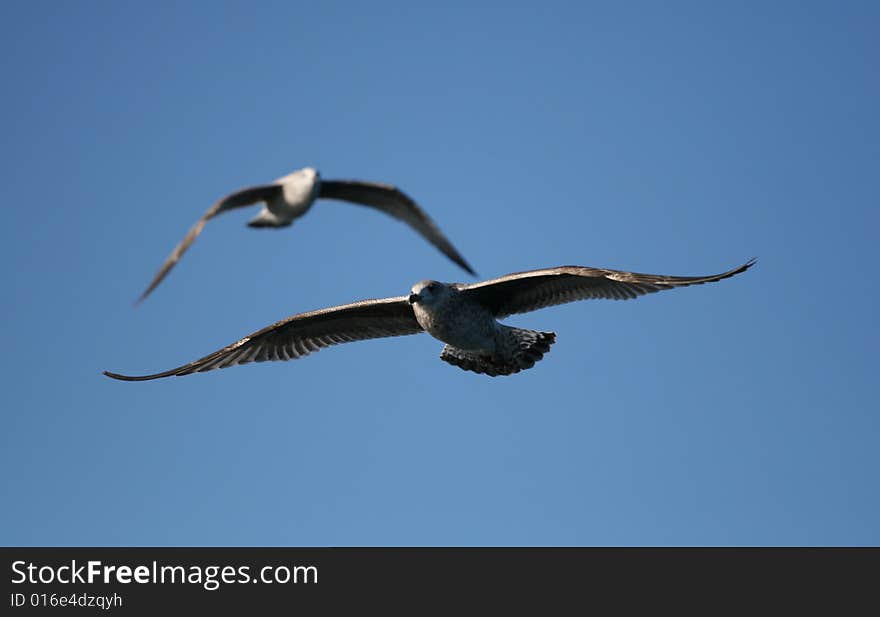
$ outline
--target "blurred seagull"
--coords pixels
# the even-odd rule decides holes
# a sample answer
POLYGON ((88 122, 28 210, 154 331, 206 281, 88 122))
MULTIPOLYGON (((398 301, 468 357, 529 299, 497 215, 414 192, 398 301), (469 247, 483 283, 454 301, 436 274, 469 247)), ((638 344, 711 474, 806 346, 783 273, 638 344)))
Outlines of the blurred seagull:
POLYGON ((296 359, 332 345, 366 339, 415 334, 425 331, 446 344, 439 356, 442 360, 465 370, 492 376, 509 375, 531 367, 541 359, 555 341, 555 333, 522 329, 501 324, 497 319, 546 307, 584 299, 608 299, 623 300, 663 290, 718 281, 742 273, 755 263, 754 258, 739 267, 720 274, 701 277, 681 277, 644 274, 586 267, 568 266, 517 273, 475 284, 445 283, 426 280, 415 284, 408 296, 362 301, 295 315, 271 325, 196 361, 164 372, 142 376, 127 376, 104 371, 105 375, 119 380, 138 381, 185 375, 254 362, 296 359))
POLYGON ((293 172, 268 184, 241 189, 221 199, 208 209, 171 253, 137 302, 143 301, 162 281, 202 231, 207 221, 224 212, 260 202, 265 204, 257 215, 247 224, 251 227, 287 227, 309 210, 316 199, 335 199, 373 207, 407 224, 463 269, 475 277, 475 272, 431 219, 410 197, 394 186, 376 183, 352 180, 322 180, 317 170, 308 167, 293 172))

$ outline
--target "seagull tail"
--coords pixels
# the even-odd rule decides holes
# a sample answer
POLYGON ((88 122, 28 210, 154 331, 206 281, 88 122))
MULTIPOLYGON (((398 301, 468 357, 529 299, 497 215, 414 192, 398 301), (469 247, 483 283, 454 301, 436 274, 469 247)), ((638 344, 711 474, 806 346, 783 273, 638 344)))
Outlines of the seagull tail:
POLYGON ((491 355, 478 352, 466 351, 446 344, 440 355, 441 360, 468 371, 491 376, 510 375, 531 368, 548 352, 556 337, 555 333, 505 327, 503 335, 504 343, 502 352, 491 355))
POLYGON ((281 228, 290 226, 293 220, 289 221, 285 220, 272 213, 268 208, 263 208, 258 214, 247 223, 248 226, 254 228, 281 228))

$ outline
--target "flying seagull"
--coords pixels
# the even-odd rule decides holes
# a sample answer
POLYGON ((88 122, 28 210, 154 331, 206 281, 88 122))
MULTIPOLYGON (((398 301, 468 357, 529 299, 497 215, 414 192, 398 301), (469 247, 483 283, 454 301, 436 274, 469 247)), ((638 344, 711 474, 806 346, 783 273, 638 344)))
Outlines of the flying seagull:
POLYGON ((406 194, 392 185, 353 180, 322 180, 317 170, 308 167, 293 172, 268 184, 244 188, 222 198, 209 208, 171 253, 138 301, 143 301, 162 281, 202 231, 207 221, 226 211, 262 202, 264 206, 247 225, 256 228, 280 228, 289 226, 308 211, 316 199, 334 199, 373 207, 409 225, 450 259, 473 276, 475 272, 427 214, 406 194))
POLYGON ((415 334, 425 331, 446 344, 439 356, 442 360, 466 370, 491 376, 508 375, 530 368, 541 359, 555 341, 555 333, 529 330, 503 325, 497 319, 546 307, 584 299, 604 299, 624 300, 667 289, 718 281, 742 273, 756 262, 752 259, 739 267, 720 274, 701 277, 663 276, 575 266, 567 266, 516 273, 474 284, 450 284, 427 280, 415 284, 407 296, 362 301, 295 315, 282 320, 189 364, 151 375, 129 376, 104 371, 105 375, 119 380, 138 381, 184 375, 253 362, 297 359, 328 346, 360 340, 415 334))

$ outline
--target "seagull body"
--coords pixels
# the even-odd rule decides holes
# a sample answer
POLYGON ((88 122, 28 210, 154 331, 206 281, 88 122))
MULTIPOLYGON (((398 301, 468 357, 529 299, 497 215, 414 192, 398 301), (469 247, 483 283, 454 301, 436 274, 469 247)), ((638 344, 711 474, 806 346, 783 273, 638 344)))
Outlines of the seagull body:
POLYGON ((419 326, 436 339, 447 344, 441 353, 441 359, 464 369, 493 376, 511 374, 532 366, 547 352, 555 339, 555 333, 539 332, 512 327, 499 323, 496 315, 486 303, 475 300, 473 290, 455 283, 451 285, 429 280, 417 283, 408 298, 419 326))
POLYGON ((305 168, 293 172, 276 180, 268 186, 281 188, 273 191, 266 198, 264 207, 260 211, 247 225, 251 227, 285 227, 291 225, 294 220, 302 216, 310 209, 319 195, 321 182, 318 172, 312 168, 305 168))
POLYGON ((472 275, 474 271, 432 220, 410 197, 392 185, 352 180, 322 180, 317 170, 309 167, 295 171, 268 184, 244 188, 222 198, 209 208, 167 258, 139 300, 144 300, 168 274, 199 235, 209 220, 226 211, 262 202, 264 206, 256 216, 247 223, 250 228, 282 228, 290 225, 309 210, 317 199, 333 199, 373 207, 409 225, 451 260, 472 275))
POLYGON ((194 362, 164 372, 142 376, 128 376, 104 371, 106 376, 121 380, 138 381, 184 375, 253 362, 296 359, 329 346, 353 341, 414 334, 425 332, 446 344, 441 353, 441 359, 465 370, 492 376, 509 375, 531 367, 541 359, 555 341, 555 333, 522 329, 502 324, 497 320, 507 316, 574 301, 599 298, 624 300, 667 289, 718 281, 743 272, 753 265, 755 259, 721 274, 700 277, 664 276, 576 266, 567 266, 517 273, 474 284, 448 283, 426 280, 415 284, 407 296, 362 301, 290 316, 194 362))

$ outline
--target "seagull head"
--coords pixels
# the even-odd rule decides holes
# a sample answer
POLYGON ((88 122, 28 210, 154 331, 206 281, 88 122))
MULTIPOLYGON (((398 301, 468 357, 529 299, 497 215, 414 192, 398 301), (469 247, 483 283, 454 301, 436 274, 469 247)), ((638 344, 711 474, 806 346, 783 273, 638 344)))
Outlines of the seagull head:
POLYGON ((299 186, 313 186, 320 181, 320 175, 317 169, 310 167, 303 167, 305 168, 298 169, 274 181, 281 184, 289 184, 293 183, 299 186))
POLYGON ((314 182, 320 178, 320 174, 319 174, 318 170, 312 167, 305 167, 298 172, 309 179, 314 182))
POLYGON ((419 304, 429 306, 435 304, 441 299, 448 295, 449 286, 441 282, 430 280, 426 280, 416 283, 412 288, 408 300, 411 305, 419 304))

